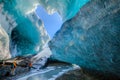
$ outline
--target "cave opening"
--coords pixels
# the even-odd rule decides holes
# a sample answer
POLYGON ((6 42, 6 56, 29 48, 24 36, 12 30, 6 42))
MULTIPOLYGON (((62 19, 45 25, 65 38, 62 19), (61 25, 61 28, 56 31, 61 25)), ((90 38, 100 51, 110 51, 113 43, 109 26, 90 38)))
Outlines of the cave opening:
POLYGON ((59 14, 60 13, 56 12, 52 14, 48 14, 48 13, 42 6, 38 5, 36 9, 36 13, 39 18, 41 19, 44 24, 44 26, 48 33, 51 39, 52 39, 55 34, 60 28, 63 23, 62 18, 59 14))
POLYGON ((12 54, 13 58, 15 56, 21 55, 25 55, 30 54, 28 53, 34 54, 38 53, 49 40, 52 39, 55 34, 60 28, 63 23, 62 19, 58 12, 56 12, 52 14, 48 14, 48 13, 42 6, 38 5, 35 9, 35 10, 27 14, 27 17, 23 18, 21 18, 22 20, 22 22, 15 27, 12 31, 11 34, 10 48, 11 48, 10 50, 12 54))

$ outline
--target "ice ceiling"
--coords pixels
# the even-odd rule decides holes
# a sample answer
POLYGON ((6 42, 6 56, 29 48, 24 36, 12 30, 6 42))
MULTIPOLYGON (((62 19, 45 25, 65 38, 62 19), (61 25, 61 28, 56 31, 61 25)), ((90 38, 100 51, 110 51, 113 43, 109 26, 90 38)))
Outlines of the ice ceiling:
POLYGON ((9 36, 9 40, 10 44, 9 43, 8 48, 10 45, 10 51, 12 54, 12 56, 23 55, 31 54, 35 54, 40 51, 43 47, 43 45, 47 43, 50 39, 48 34, 44 27, 44 25, 42 21, 37 17, 35 11, 37 6, 40 5, 44 7, 47 11, 50 14, 54 14, 52 13, 57 12, 61 15, 63 22, 71 18, 79 11, 80 7, 84 5, 89 0, 0 0, 0 17, 2 18, 0 21, 0 23, 2 27, 9 36))

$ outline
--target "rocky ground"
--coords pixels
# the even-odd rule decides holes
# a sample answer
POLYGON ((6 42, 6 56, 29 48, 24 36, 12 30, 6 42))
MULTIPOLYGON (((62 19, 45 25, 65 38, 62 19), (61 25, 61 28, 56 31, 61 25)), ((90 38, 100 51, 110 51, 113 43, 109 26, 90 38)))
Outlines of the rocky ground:
POLYGON ((119 77, 116 76, 116 77, 112 74, 102 74, 99 72, 94 71, 90 70, 76 69, 74 70, 72 70, 65 73, 56 79, 57 80, 120 80, 119 77), (88 71, 89 71, 89 72, 88 73, 88 71), (93 73, 94 73, 94 74, 93 75, 93 73))
POLYGON ((18 75, 22 75, 21 74, 29 72, 29 67, 25 66, 18 66, 15 68, 15 72, 14 73, 16 74, 12 74, 12 69, 14 68, 11 68, 11 65, 0 65, 0 80, 15 80, 10 78, 13 77, 14 77, 18 75))
MULTIPOLYGON (((86 70, 87 69, 84 70, 80 68, 75 68, 77 69, 73 69, 66 72, 60 76, 57 77, 56 80, 120 80, 111 76, 111 79, 108 79, 103 76, 104 75, 99 75, 98 73, 94 71, 86 70), (89 75, 89 73, 92 74, 91 72, 93 72, 97 74, 89 75)), ((9 75, 8 71, 9 73, 10 71, 10 66, 3 66, 5 67, 0 66, 0 80, 16 80, 27 75, 30 75, 31 74, 31 70, 30 72, 28 67, 19 67, 21 66, 17 67, 15 74, 16 73, 15 75, 9 75)), ((36 73, 43 69, 44 70, 47 66, 51 67, 49 66, 54 66, 58 67, 62 65, 63 66, 67 66, 65 65, 71 66, 71 64, 66 63, 62 62, 54 61, 55 62, 51 61, 48 60, 46 64, 44 65, 46 66, 42 66, 39 70, 39 71, 36 72, 36 73)), ((35 76, 29 78, 33 78, 33 79, 30 80, 34 80, 34 77, 35 76)), ((32 70, 34 70, 33 68, 32 70)))
POLYGON ((56 79, 57 80, 97 80, 99 79, 95 79, 84 74, 83 73, 81 70, 82 69, 77 69, 69 71, 56 79))

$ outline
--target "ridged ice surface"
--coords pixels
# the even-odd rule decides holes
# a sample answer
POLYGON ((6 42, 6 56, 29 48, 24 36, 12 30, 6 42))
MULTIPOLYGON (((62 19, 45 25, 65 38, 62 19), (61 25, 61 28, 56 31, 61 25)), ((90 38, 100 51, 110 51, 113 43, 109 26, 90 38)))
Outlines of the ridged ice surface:
POLYGON ((55 12, 56 11, 60 14, 63 20, 64 21, 69 19, 76 15, 76 14, 82 6, 88 2, 90 0, 38 0, 40 1, 40 5, 42 5, 48 12, 49 13, 51 14, 55 12))
POLYGON ((53 39, 50 41, 49 45, 52 51, 53 55, 54 58, 59 60, 80 65, 81 67, 93 70, 99 71, 101 72, 114 74, 119 76, 120 74, 120 4, 119 6, 120 2, 119 0, 93 0, 87 4, 83 7, 82 7, 75 17, 67 21, 63 24, 61 29, 57 32, 53 39))
POLYGON ((0 0, 0 18, 3 18, 1 19, 0 19, 0 23, 4 30, 6 31, 7 35, 9 35, 10 48, 7 49, 10 49, 11 53, 11 55, 15 57, 16 56, 20 55, 35 54, 41 50, 45 44, 49 41, 49 37, 46 31, 42 22, 37 16, 35 12, 35 8, 37 7, 38 1, 39 0, 13 0, 11 1, 7 0, 0 0))
POLYGON ((56 11, 60 14, 63 19, 63 21, 65 21, 73 17, 79 10, 79 8, 83 6, 89 0, 0 0, 0 19, 0 23, 3 28, 6 32, 9 37, 11 55, 15 57, 16 56, 20 55, 35 54, 41 50, 42 50, 43 47, 49 40, 50 39, 49 36, 46 31, 42 22, 37 16, 35 12, 35 10, 37 7, 37 5, 40 5, 44 7, 50 15, 56 11))
POLYGON ((7 34, 1 26, 0 24, 0 60, 5 59, 7 59, 11 57, 9 49, 9 38, 7 34))

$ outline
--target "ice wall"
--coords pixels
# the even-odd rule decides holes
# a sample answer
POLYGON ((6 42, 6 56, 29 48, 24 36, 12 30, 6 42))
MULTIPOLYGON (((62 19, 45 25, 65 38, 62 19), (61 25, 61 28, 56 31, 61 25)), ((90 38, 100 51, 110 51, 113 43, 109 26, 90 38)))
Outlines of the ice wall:
POLYGON ((108 73, 109 74, 120 76, 120 4, 119 6, 120 2, 119 0, 93 0, 89 2, 89 3, 82 7, 75 17, 67 21, 63 24, 61 29, 55 34, 54 38, 50 41, 49 46, 52 51, 53 55, 53 58, 63 61, 80 65, 82 68, 86 69, 91 70, 91 73, 96 71, 104 73, 106 77, 108 73))
MULTIPOLYGON (((47 41, 48 43, 49 37, 45 29, 43 24, 40 25, 38 24, 42 22, 37 18, 32 20, 30 17, 31 16, 34 18, 34 15, 30 15, 32 14, 30 13, 34 13, 35 10, 37 5, 41 5, 51 14, 55 12, 56 11, 62 16, 63 20, 64 21, 65 21, 71 18, 76 14, 80 7, 84 5, 89 0, 0 0, 0 11, 1 9, 0 16, 0 23, 7 34, 8 32, 10 43, 10 50, 12 54, 13 55, 15 56, 19 54, 20 55, 35 54, 42 49, 43 45, 46 44, 47 41), (42 27, 37 27, 40 26, 42 27)), ((35 16, 36 17, 36 14, 35 16)))
POLYGON ((4 5, 2 2, 0 5, 0 24, 5 27, 3 27, 4 29, 8 34, 10 37, 13 27, 14 29, 17 25, 17 24, 15 20, 12 15, 9 15, 9 13, 4 11, 3 7, 4 5))
POLYGON ((10 43, 10 49, 12 56, 25 55, 31 54, 35 54, 40 51, 47 42, 48 42, 49 38, 49 37, 45 29, 44 30, 44 25, 40 24, 41 23, 42 23, 40 19, 36 16, 35 11, 35 9, 38 3, 38 0, 0 0, 0 6, 1 4, 0 10, 1 10, 0 14, 0 18, 3 18, 1 19, 0 19, 0 23, 5 31, 6 31, 7 34, 8 32, 10 43), (30 15, 33 13, 34 13, 34 15, 30 15), (37 18, 34 18, 35 17, 37 18))
MULTIPOLYGON (((25 22, 19 25, 13 30, 11 38, 12 38, 13 44, 13 45, 17 45, 18 48, 19 46, 18 51, 18 52, 23 51, 20 53, 24 53, 21 55, 30 54, 35 54, 41 50, 42 50, 43 46, 48 42, 50 38, 46 31, 42 22, 37 16, 35 12, 33 12, 28 14, 27 13, 27 18, 24 20, 22 21, 26 21, 25 22)), ((12 47, 15 48, 15 47, 16 46, 12 47)))
POLYGON ((7 59, 11 57, 9 49, 9 38, 6 32, 1 26, 0 24, 0 60, 7 59))

